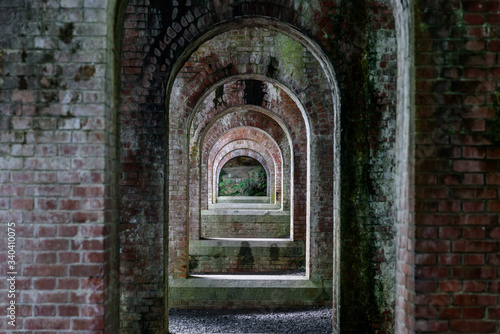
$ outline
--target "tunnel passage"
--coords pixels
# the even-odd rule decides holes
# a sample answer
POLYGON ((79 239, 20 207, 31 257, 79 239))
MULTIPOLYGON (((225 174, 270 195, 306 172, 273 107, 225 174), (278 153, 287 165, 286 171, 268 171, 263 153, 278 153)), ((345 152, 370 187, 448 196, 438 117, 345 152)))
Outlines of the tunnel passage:
MULTIPOLYGON (((334 298, 337 311, 340 304, 340 233, 340 146, 349 143, 364 150, 361 155, 346 154, 347 166, 358 159, 365 165, 372 157, 377 164, 382 158, 370 155, 362 145, 367 143, 359 134, 372 125, 373 149, 385 140, 377 131, 391 118, 377 118, 362 112, 367 103, 364 96, 375 96, 364 67, 360 85, 353 84, 349 61, 351 57, 364 58, 342 44, 350 36, 340 38, 335 47, 317 43, 323 38, 310 38, 315 34, 293 20, 292 25, 260 16, 230 19, 219 25, 213 23, 221 18, 204 16, 204 28, 188 39, 178 33, 187 30, 181 25, 169 28, 169 13, 157 3, 150 15, 159 19, 158 25, 166 24, 165 29, 157 31, 152 46, 146 45, 145 70, 138 76, 142 86, 138 88, 137 111, 131 111, 125 141, 135 149, 151 149, 138 157, 143 171, 161 170, 164 165, 165 178, 164 189, 156 173, 148 174, 146 182, 134 192, 133 185, 126 187, 128 202, 123 204, 124 210, 137 210, 131 202, 138 192, 146 193, 153 201, 164 202, 164 217, 148 207, 134 215, 150 227, 163 223, 164 238, 168 237, 163 254, 148 253, 150 258, 164 258, 153 279, 165 278, 165 294, 154 300, 168 297, 168 307, 262 307, 266 305, 295 306, 329 304, 334 298), (276 144, 281 154, 281 171, 278 162, 268 168, 274 170, 276 200, 263 203, 223 203, 217 201, 217 171, 210 153, 215 146, 226 147, 218 140, 236 127, 254 127, 266 133, 276 144), (287 215, 289 232, 255 237, 219 234, 205 235, 203 226, 212 219, 207 211, 240 212, 239 221, 228 221, 235 233, 239 230, 236 223, 248 223, 249 215, 257 224, 287 215), (289 267, 294 266, 303 270, 300 280, 286 280, 281 277, 270 277, 273 281, 263 289, 253 279, 232 277, 230 282, 220 278, 221 274, 259 273, 258 249, 273 262, 284 259, 289 267), (352 138, 340 137, 340 88, 347 94, 346 117, 354 120, 343 134, 355 134, 352 138), (267 292, 278 286, 291 293, 278 301, 267 292), (242 268, 227 266, 227 247, 236 250, 231 253, 242 268), (165 143, 164 162, 148 158, 162 151, 158 143, 165 143), (204 247, 213 260, 212 264, 205 266, 200 256, 204 247), (154 133, 144 133, 141 122, 161 129, 154 133), (233 288, 243 289, 243 296, 236 295, 233 288), (130 137, 139 137, 138 146, 130 137), (163 194, 153 191, 160 188, 166 190, 163 194), (352 96, 351 91, 356 91, 360 98, 352 96), (242 297, 250 295, 259 296, 255 299, 242 297), (197 272, 211 277, 197 277, 197 272), (333 64, 338 72, 334 75, 333 64)), ((363 263, 359 265, 363 270, 378 261, 385 264, 385 255, 377 257, 362 253, 363 263)), ((345 224, 362 225, 371 209, 347 218, 345 224)), ((373 16, 373 22, 387 10, 384 4, 373 4, 366 12, 373 16)), ((385 277, 381 277, 370 292, 385 293, 385 277)), ((367 169, 361 171, 363 177, 376 178, 382 171, 367 169)), ((353 167, 345 184, 356 180, 358 169, 353 167)), ((158 249, 158 241, 154 239, 144 245, 145 249, 158 249)), ((356 204, 359 188, 353 188, 352 196, 346 199, 356 204)), ((135 277, 136 273, 132 270, 122 277, 124 282, 135 277)), ((125 231, 122 239, 125 246, 132 232, 125 231)), ((238 154, 246 155, 250 148, 241 146, 238 154)), ((380 54, 366 60, 381 59, 386 56, 382 50, 380 54)), ((383 203, 375 203, 379 212, 386 210, 383 203)), ((345 242, 358 246, 356 239, 345 238, 345 242)), ((394 67, 392 62, 385 74, 389 78, 394 67)), ((366 219, 366 225, 378 227, 376 222, 366 219)), ((267 161, 279 161, 265 158, 262 149, 258 153, 267 161)), ((353 269, 351 277, 363 276, 364 272, 358 275, 353 269)), ((229 14, 240 15, 224 6, 229 14)), ((357 300, 354 295, 342 300, 357 300)), ((373 238, 363 234, 363 240, 373 238)), ((132 93, 122 99, 133 98, 132 93)))
MULTIPOLYGON (((324 107, 334 108, 330 93, 323 100, 305 92, 299 87, 315 85, 318 89, 328 89, 328 81, 314 57, 304 46, 286 35, 277 31, 261 28, 244 28, 229 31, 208 40, 193 53, 174 81, 170 110, 175 111, 170 120, 170 141, 188 146, 187 155, 178 155, 176 150, 171 151, 170 161, 184 161, 170 166, 170 171, 175 177, 187 171, 189 207, 189 230, 187 248, 188 259, 187 272, 176 270, 178 264, 186 265, 185 259, 174 254, 184 254, 175 247, 176 237, 170 245, 170 266, 175 274, 171 300, 174 306, 187 303, 191 306, 200 305, 195 301, 185 301, 174 285, 194 284, 192 278, 205 279, 231 274, 240 281, 248 274, 269 275, 268 279, 289 280, 290 273, 294 273, 294 280, 307 279, 298 286, 312 282, 331 284, 332 274, 323 263, 332 262, 327 256, 333 252, 327 248, 317 253, 311 251, 326 244, 316 242, 318 237, 332 237, 331 226, 319 225, 317 212, 310 216, 311 203, 307 193, 315 188, 318 195, 313 206, 320 205, 321 201, 333 201, 332 190, 333 164, 329 172, 323 171, 325 184, 319 185, 320 172, 312 172, 317 165, 310 162, 318 159, 318 144, 331 153, 324 156, 333 160, 333 129, 330 116, 317 112, 324 107), (262 196, 251 196, 241 193, 221 193, 231 181, 227 177, 225 164, 242 155, 260 160, 268 186, 262 196), (277 61, 285 52, 273 42, 277 42, 290 53, 281 65, 277 61), (256 55, 241 46, 249 43, 260 49, 256 55), (205 79, 204 75, 192 73, 202 65, 211 78, 205 79), (307 76, 311 69, 316 74, 313 80, 307 76), (222 53, 219 47, 222 43, 228 47, 222 53)), ((301 305, 313 302, 310 298, 327 301, 332 297, 324 294, 313 284, 304 288, 312 296, 302 300, 288 299, 287 303, 301 305)))

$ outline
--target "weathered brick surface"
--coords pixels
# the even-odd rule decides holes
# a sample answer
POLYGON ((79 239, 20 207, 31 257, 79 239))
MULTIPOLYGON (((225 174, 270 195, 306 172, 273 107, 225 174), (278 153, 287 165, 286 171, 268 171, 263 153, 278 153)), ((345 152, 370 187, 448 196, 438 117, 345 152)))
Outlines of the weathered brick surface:
MULTIPOLYGON (((75 330, 87 330, 92 332, 113 331, 118 330, 118 290, 116 286, 116 256, 118 248, 113 236, 118 216, 116 182, 116 99, 112 95, 117 83, 113 63, 116 58, 114 22, 106 10, 120 7, 119 1, 34 1, 0 2, 0 5, 0 165, 0 222, 3 231, 8 222, 16 222, 17 307, 17 325, 14 329, 20 332, 65 332, 75 330), (85 319, 88 308, 105 310, 85 319), (94 284, 85 284, 93 276, 94 284)), ((2 321, 0 328, 11 330, 6 321, 2 321)), ((6 300, 5 295, 2 299, 2 310, 6 300)), ((5 275, 5 264, 0 270, 5 275)), ((2 252, 6 245, 2 239, 2 252)))
POLYGON ((495 180, 498 164, 495 154, 498 143, 498 104, 496 99, 499 78, 494 74, 499 65, 495 45, 499 36, 497 16, 499 10, 497 1, 449 1, 445 3, 421 1, 416 8, 416 36, 415 53, 416 75, 416 135, 415 174, 417 181, 415 185, 416 235, 415 251, 417 256, 415 275, 416 299, 422 307, 434 311, 415 314, 416 332, 454 332, 496 333, 500 327, 489 314, 494 314, 498 303, 498 293, 487 288, 498 280, 498 264, 495 260, 500 245, 493 229, 498 223, 498 188, 495 180), (431 305, 423 306, 424 301, 431 305))
POLYGON ((190 273, 197 274, 201 274, 233 273, 237 274, 248 273, 267 273, 290 272, 292 271, 305 274, 304 270, 305 260, 305 252, 302 243, 282 242, 274 242, 266 244, 260 244, 245 242, 239 242, 228 245, 218 244, 217 251, 214 252, 213 243, 204 241, 198 241, 190 245, 190 273))
POLYGON ((253 222, 240 221, 236 218, 232 221, 227 221, 227 219, 212 220, 202 219, 201 233, 207 238, 276 238, 287 238, 290 234, 290 227, 289 218, 287 215, 287 221, 282 221, 281 218, 279 222, 267 221, 261 222, 257 217, 257 221, 253 222))

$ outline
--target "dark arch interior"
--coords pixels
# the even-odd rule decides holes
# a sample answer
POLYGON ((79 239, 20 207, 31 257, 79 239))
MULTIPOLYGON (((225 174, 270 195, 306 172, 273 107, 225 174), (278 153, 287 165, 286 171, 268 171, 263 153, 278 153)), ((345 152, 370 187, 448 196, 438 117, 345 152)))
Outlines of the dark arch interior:
POLYGON ((250 157, 241 156, 229 160, 223 167, 219 175, 219 185, 218 196, 267 196, 267 174, 263 166, 257 160, 250 157))

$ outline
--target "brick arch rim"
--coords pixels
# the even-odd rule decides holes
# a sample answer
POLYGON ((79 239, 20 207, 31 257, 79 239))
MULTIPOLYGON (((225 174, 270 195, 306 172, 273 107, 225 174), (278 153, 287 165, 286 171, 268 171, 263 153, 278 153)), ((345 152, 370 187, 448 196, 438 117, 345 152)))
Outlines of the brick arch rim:
MULTIPOLYGON (((249 130, 258 132, 269 138, 271 143, 275 146, 280 154, 281 161, 282 159, 283 161, 283 155, 279 146, 279 145, 273 137, 267 132, 257 127, 249 126, 240 126, 238 127, 234 127, 227 131, 223 134, 215 141, 214 146, 225 136, 230 134, 231 133, 236 132, 242 130, 249 130)), ((211 147, 209 151, 209 158, 212 154, 212 150, 213 152, 214 147, 211 147)), ((216 155, 227 145, 225 145, 219 149, 215 155, 216 155)), ((256 141, 251 138, 240 138, 248 140, 252 141, 256 141)))
MULTIPOLYGON (((237 140, 230 142, 221 149, 213 159, 214 162, 218 160, 217 165, 212 165, 212 171, 214 186, 220 175, 220 171, 222 170, 223 166, 221 166, 222 161, 236 150, 240 150, 245 149, 256 153, 261 156, 266 163, 268 168, 268 175, 274 175, 276 178, 278 168, 282 169, 282 166, 278 166, 277 162, 272 159, 266 159, 263 153, 249 147, 239 147, 233 150, 226 153, 220 153, 223 149, 231 145, 238 145, 236 142, 240 140, 237 140), (273 171, 271 174, 271 167, 273 171)), ((214 194, 218 193, 218 185, 213 190, 214 194)), ((249 139, 245 139, 241 141, 249 141, 256 142, 249 139)), ((266 152, 266 155, 272 156, 271 152, 266 152)))
MULTIPOLYGON (((198 110, 200 110, 203 103, 217 88, 228 83, 239 80, 254 79, 275 85, 284 91, 295 104, 300 111, 306 133, 306 169, 307 189, 310 189, 310 178, 311 164, 310 160, 311 132, 311 124, 304 105, 301 102, 298 96, 288 87, 284 83, 272 78, 257 74, 238 74, 229 76, 215 82, 205 91, 197 102, 191 113, 187 122, 187 135, 190 136, 191 129, 191 125, 198 110)), ((290 171, 292 176, 295 174, 294 167, 293 140, 287 135, 290 145, 290 155, 292 158, 290 162, 290 171)), ((333 130, 334 136, 334 141, 340 143, 340 131, 339 122, 335 122, 335 129, 333 130)), ((260 106, 252 105, 244 105, 251 106, 255 111, 259 111, 265 114, 269 113, 274 115, 275 114, 260 106)), ((293 181, 291 181, 290 188, 290 196, 289 201, 293 204, 293 194, 294 192, 293 181)), ((277 119, 281 122, 280 126, 283 124, 282 128, 288 130, 284 133, 290 132, 284 121, 276 115, 277 119)), ((198 161, 200 180, 202 171, 201 167, 202 161, 198 161)), ((190 138, 188 138, 186 150, 190 153, 190 138)), ((308 196, 306 206, 310 207, 310 198, 308 196)), ((188 167, 192 158, 188 155, 188 167)), ((200 145, 204 142, 204 138, 199 140, 200 145)), ((293 217, 293 205, 291 205, 291 214, 293 217)), ((339 171, 335 171, 334 175, 340 175, 339 171)), ((341 205, 333 206, 338 209, 341 205)), ((335 117, 339 116, 334 111, 335 117)), ((200 146, 199 151, 203 151, 200 146)), ((340 181, 338 181, 337 185, 340 185, 340 181)), ((289 179, 293 180, 293 176, 289 179)), ((227 109, 231 110, 233 107, 227 109)))
POLYGON ((233 106, 216 115, 207 125, 199 137, 200 152, 202 151, 204 140, 208 132, 215 124, 218 120, 234 112, 245 111, 257 112, 263 114, 277 122, 280 127, 281 127, 287 138, 293 162, 293 141, 288 127, 282 119, 277 115, 273 112, 263 107, 254 105, 240 105, 238 106, 233 106))
POLYGON ((416 330, 415 315, 415 279, 411 272, 407 273, 404 268, 415 264, 415 205, 414 201, 415 191, 413 187, 415 175, 415 151, 414 144, 416 140, 415 135, 415 93, 416 89, 415 74, 415 51, 414 36, 415 32, 414 17, 418 11, 415 4, 410 0, 389 0, 392 7, 397 37, 397 80, 396 111, 397 115, 396 136, 396 175, 400 175, 400 181, 396 182, 395 193, 398 198, 395 202, 398 218, 395 225, 396 271, 396 276, 401 276, 396 281, 395 288, 406 292, 400 298, 396 298, 395 309, 395 331, 412 333, 416 330), (405 136, 400 134, 409 134, 405 136))
MULTIPOLYGON (((279 155, 281 164, 280 168, 281 170, 281 174, 283 174, 283 156, 278 144, 268 133, 263 130, 256 127, 246 126, 236 127, 231 129, 223 134, 215 141, 214 145, 218 143, 222 137, 223 137, 239 130, 244 129, 260 132, 269 138, 271 142, 276 148, 279 155)), ((223 149, 232 143, 238 140, 245 140, 257 142, 251 138, 241 138, 227 143, 223 146, 216 152, 212 154, 213 146, 208 154, 209 158, 209 163, 212 156, 214 161, 223 149)), ((214 203, 215 197, 215 191, 219 187, 214 186, 217 180, 214 175, 212 181, 213 185, 212 186, 212 200, 214 203)), ((279 167, 276 161, 273 161, 275 169, 279 167)), ((293 188, 293 182, 291 179, 290 192, 293 188)), ((201 169, 200 167, 200 180, 202 180, 201 169)), ((208 176, 213 175, 209 173, 208 176)), ((283 179, 283 175, 281 176, 283 179)), ((214 166, 211 167, 214 168, 214 166)))
MULTIPOLYGON (((227 156, 236 150, 240 149, 244 149, 255 152, 256 153, 263 157, 263 158, 266 162, 269 168, 271 168, 272 167, 275 171, 278 167, 276 163, 277 162, 272 159, 268 160, 264 158, 263 153, 249 147, 239 147, 233 150, 226 153, 222 153, 221 151, 230 145, 237 146, 239 141, 247 142, 248 141, 257 142, 250 139, 239 139, 227 143, 218 153, 214 156, 213 161, 214 162, 218 160, 217 165, 214 164, 211 169, 216 171, 220 168, 219 167, 223 168, 221 165, 221 161, 227 156)), ((272 156, 272 155, 269 151, 268 153, 267 151, 268 155, 272 156)), ((218 177, 219 172, 218 171, 216 177, 218 177)))
MULTIPOLYGON (((199 140, 194 141, 199 144, 197 151, 201 157, 198 162, 198 166, 200 173, 199 179, 203 180, 202 173, 203 173, 202 166, 210 160, 210 152, 213 146, 207 150, 203 149, 205 145, 205 139, 211 128, 215 125, 217 121, 234 112, 247 111, 260 113, 275 121, 281 128, 287 138, 288 148, 290 175, 290 201, 293 201, 293 177, 295 169, 294 163, 295 163, 294 147, 293 140, 290 130, 284 121, 275 113, 263 107, 255 105, 239 105, 235 106, 231 106, 215 116, 205 127, 201 134, 199 136, 199 140)), ((283 153, 281 151, 282 161, 284 161, 283 153)), ((210 196, 210 197, 214 203, 214 196, 210 196)), ((283 197, 281 197, 282 204, 283 206, 283 197)), ((214 146, 218 141, 216 140, 214 146)), ((191 146, 189 150, 191 151, 191 146)), ((282 193, 283 195, 283 188, 282 193)))
MULTIPOLYGON (((262 162, 255 158, 248 155, 246 155, 242 154, 235 157, 231 157, 228 161, 225 161, 221 168, 217 168, 216 174, 217 172, 216 179, 218 180, 220 176, 220 174, 224 168, 225 166, 231 159, 241 157, 246 157, 251 158, 259 162, 266 172, 266 177, 267 183, 266 188, 267 196, 270 196, 270 194, 272 187, 269 187, 271 175, 270 171, 270 167, 265 165, 263 162, 267 163, 267 159, 266 161, 259 152, 256 151, 248 148, 245 150, 252 151, 257 155, 261 157, 262 162)), ((226 158, 230 154, 240 150, 244 150, 241 147, 230 152, 220 160, 222 161, 218 164, 219 167, 222 163, 226 158)), ((217 198, 219 195, 219 189, 218 186, 216 190, 214 190, 214 194, 215 194, 217 198)), ((276 185, 274 185, 274 190, 276 187, 276 185)))
MULTIPOLYGON (((298 108, 304 121, 308 140, 310 139, 311 127, 311 122, 309 118, 305 107, 293 90, 283 83, 278 80, 258 74, 236 74, 224 78, 215 82, 205 91, 196 104, 189 116, 187 124, 189 133, 192 122, 194 118, 200 109, 203 103, 218 87, 235 81, 250 80, 257 80, 265 83, 269 83, 278 87, 284 91, 292 100, 298 108)), ((258 107, 260 106, 252 105, 254 107, 258 107)))
POLYGON ((166 92, 166 106, 170 104, 170 95, 176 78, 182 68, 196 50, 203 44, 221 34, 233 30, 237 30, 243 28, 266 28, 295 39, 311 53, 320 65, 330 85, 334 109, 335 121, 338 121, 337 115, 340 111, 340 92, 333 64, 321 46, 312 38, 308 36, 297 27, 283 21, 264 16, 253 15, 242 17, 237 17, 221 22, 215 24, 206 31, 193 39, 184 49, 173 65, 167 79, 166 92))

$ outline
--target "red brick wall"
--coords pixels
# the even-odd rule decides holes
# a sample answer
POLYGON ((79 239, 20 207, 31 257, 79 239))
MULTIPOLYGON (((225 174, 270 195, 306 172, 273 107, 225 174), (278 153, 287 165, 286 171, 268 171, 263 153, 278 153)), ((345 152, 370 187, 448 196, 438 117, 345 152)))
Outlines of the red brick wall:
MULTIPOLYGON (((19 250, 19 331, 34 331, 115 330, 116 295, 112 283, 117 280, 115 266, 117 206, 120 210, 122 326, 125 332, 162 328, 164 305, 163 239, 165 165, 184 161, 170 160, 164 146, 165 98, 171 72, 175 75, 189 55, 182 53, 200 37, 223 21, 241 27, 233 18, 251 15, 270 17, 287 24, 276 27, 297 37, 293 27, 315 42, 335 69, 336 84, 323 77, 293 78, 280 63, 274 76, 301 100, 312 125, 314 155, 322 158, 311 162, 313 182, 325 181, 326 187, 312 186, 311 193, 329 193, 311 211, 317 221, 311 253, 315 255, 332 246, 332 232, 320 233, 333 225, 333 146, 334 104, 323 99, 331 92, 318 90, 333 85, 339 92, 343 132, 342 207, 350 219, 342 219, 342 240, 334 245, 353 253, 334 258, 342 261, 342 302, 343 331, 356 331, 356 322, 381 331, 390 331, 392 308, 384 301, 372 298, 391 274, 392 202, 389 190, 393 178, 380 171, 395 156, 401 163, 397 180, 397 270, 398 324, 403 332, 498 332, 498 320, 498 125, 498 2, 494 0, 464 1, 415 1, 414 31, 406 33, 409 5, 406 1, 393 1, 398 25, 400 87, 410 95, 398 95, 398 152, 391 154, 394 125, 395 86, 394 42, 381 43, 394 37, 394 19, 386 2, 360 2, 358 7, 342 1, 246 2, 216 6, 211 2, 199 7, 153 1, 148 7, 138 0, 129 2, 124 20, 121 63, 123 75, 120 116, 121 191, 119 206, 114 202, 117 173, 115 89, 113 70, 114 38, 121 35, 113 30, 115 2, 11 2, 2 4, 0 37, 1 99, 0 222, 16 222, 19 250), (415 62, 415 107, 411 109, 411 71, 412 55, 415 62), (349 294, 349 283, 369 296, 349 294), (365 242, 367 253, 351 252, 365 242), (372 279, 364 282, 359 273, 370 273, 372 279), (411 160, 415 138, 415 165, 411 160), (380 305, 375 311, 365 305, 380 305)), ((227 71, 227 60, 208 59, 198 84, 186 87, 186 115, 212 83, 236 73, 267 74, 250 60, 238 60, 246 68, 227 71)), ((175 228, 171 229, 172 243, 182 249, 188 240, 177 237, 175 228)), ((332 273, 331 263, 318 263, 315 272, 332 273)), ((187 201, 182 193, 170 193, 172 200, 187 201)), ((167 188, 184 179, 168 179, 167 188)), ((171 141, 169 149, 180 149, 171 141)))
POLYGON ((415 204, 416 217, 415 270, 415 315, 417 332, 452 332, 497 333, 499 328, 498 272, 500 243, 497 225, 499 220, 498 165, 499 151, 498 120, 499 44, 499 1, 449 1, 441 3, 421 1, 416 8, 416 127, 415 204))
POLYGON ((0 151, 0 244, 1 307, 3 311, 0 331, 16 333, 85 331, 89 332, 118 331, 118 299, 116 257, 118 246, 116 242, 117 207, 116 174, 117 165, 116 148, 116 99, 112 93, 117 81, 112 61, 119 55, 114 54, 114 20, 108 20, 107 10, 121 7, 118 1, 92 2, 52 2, 36 1, 3 2, 0 6, 0 151), (16 298, 8 298, 7 293, 7 223, 15 223, 16 298), (16 327, 8 325, 6 315, 6 303, 16 301, 16 327))

